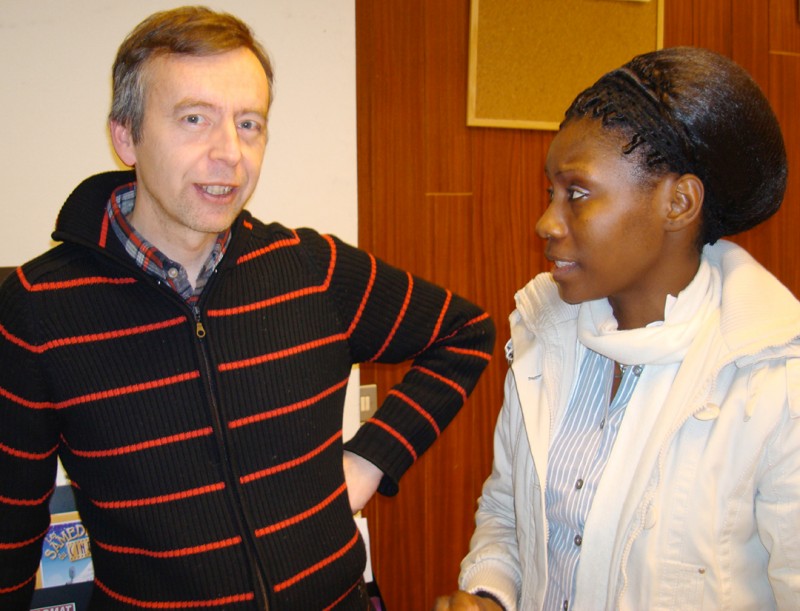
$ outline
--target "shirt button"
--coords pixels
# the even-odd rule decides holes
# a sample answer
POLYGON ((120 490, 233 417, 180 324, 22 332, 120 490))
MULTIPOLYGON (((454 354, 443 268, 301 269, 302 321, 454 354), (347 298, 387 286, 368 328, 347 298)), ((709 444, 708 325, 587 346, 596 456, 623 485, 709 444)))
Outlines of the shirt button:
POLYGON ((584 480, 582 479, 578 479, 575 484, 575 488, 579 490, 582 489, 582 488, 584 484, 584 480))
POLYGON ((563 606, 563 610, 566 611, 568 611, 569 607, 569 602, 568 600, 564 600, 563 606))
POLYGON ((581 535, 576 535, 574 538, 574 544, 577 546, 581 546, 582 542, 582 538, 581 535))
POLYGON ((174 279, 178 277, 179 273, 177 269, 174 267, 172 267, 168 269, 167 274, 170 278, 174 279))
POLYGON ((599 427, 601 429, 603 429, 605 425, 605 419, 604 419, 602 420, 601 421, 599 427))

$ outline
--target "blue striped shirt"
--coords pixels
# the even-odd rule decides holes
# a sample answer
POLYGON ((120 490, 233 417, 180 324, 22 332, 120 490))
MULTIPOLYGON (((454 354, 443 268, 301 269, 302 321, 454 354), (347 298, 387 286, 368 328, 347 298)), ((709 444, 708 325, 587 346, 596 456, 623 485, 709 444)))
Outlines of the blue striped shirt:
POLYGON ((585 524, 600 479, 607 463, 627 406, 642 370, 639 366, 625 368, 615 396, 610 400, 615 364, 611 359, 587 349, 579 368, 578 374, 564 418, 551 443, 549 451, 547 482, 545 494, 546 513, 549 526, 548 549, 548 572, 549 576, 544 608, 548 610, 567 609, 573 595, 585 524))

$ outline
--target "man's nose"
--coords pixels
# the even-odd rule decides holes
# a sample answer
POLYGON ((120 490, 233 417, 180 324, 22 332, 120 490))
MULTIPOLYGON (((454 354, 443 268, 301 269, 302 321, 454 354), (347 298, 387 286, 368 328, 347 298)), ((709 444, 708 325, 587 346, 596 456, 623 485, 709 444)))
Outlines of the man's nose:
POLYGON ((242 157, 240 137, 236 123, 223 122, 216 127, 213 134, 213 139, 210 153, 213 159, 223 161, 230 165, 234 165, 238 163, 242 157))

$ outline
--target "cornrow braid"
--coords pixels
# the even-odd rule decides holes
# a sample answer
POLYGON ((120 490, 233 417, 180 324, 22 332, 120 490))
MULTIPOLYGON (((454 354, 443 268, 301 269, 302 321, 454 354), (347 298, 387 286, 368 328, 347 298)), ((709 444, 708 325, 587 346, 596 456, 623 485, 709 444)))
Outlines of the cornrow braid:
POLYGON ((583 91, 573 102, 567 111, 564 123, 572 119, 587 116, 601 120, 604 126, 622 130, 629 135, 630 140, 623 148, 623 154, 629 154, 638 149, 644 148, 645 162, 649 169, 682 172, 692 171, 694 155, 691 142, 680 125, 675 123, 665 110, 664 98, 669 95, 669 91, 656 91, 648 86, 628 68, 623 67, 606 74, 591 87, 583 91))

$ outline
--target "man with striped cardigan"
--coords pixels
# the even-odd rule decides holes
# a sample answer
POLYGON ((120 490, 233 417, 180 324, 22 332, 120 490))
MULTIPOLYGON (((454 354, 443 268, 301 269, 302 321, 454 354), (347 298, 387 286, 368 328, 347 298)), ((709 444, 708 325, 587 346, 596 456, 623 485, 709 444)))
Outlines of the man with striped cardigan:
POLYGON ((265 146, 273 74, 268 58, 245 24, 229 15, 191 6, 155 14, 138 26, 122 44, 114 66, 114 98, 109 124, 115 151, 134 171, 99 174, 81 183, 62 207, 53 236, 59 245, 15 271, 0 291, 0 609, 28 610, 48 517, 58 457, 69 474, 80 515, 90 535, 95 576, 90 609, 368 610, 362 578, 366 551, 352 516, 376 491, 394 495, 401 476, 437 438, 465 401, 490 357, 494 340, 493 322, 477 306, 330 236, 261 222, 242 209, 257 183, 265 146), (407 374, 350 442, 342 443, 342 413, 346 385, 353 363, 413 360, 407 374))

